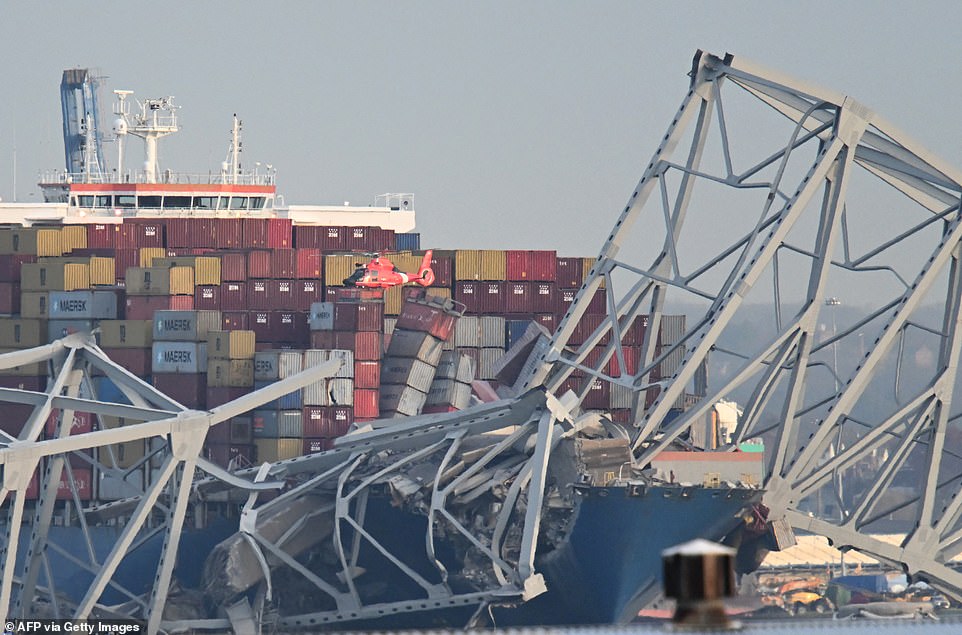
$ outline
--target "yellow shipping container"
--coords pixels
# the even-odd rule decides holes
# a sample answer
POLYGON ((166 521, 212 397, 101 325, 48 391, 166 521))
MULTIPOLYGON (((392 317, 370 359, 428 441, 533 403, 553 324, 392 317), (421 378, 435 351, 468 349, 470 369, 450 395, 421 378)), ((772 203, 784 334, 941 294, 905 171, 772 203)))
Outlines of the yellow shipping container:
POLYGON ((401 252, 390 258, 393 263, 401 271, 407 273, 417 273, 423 256, 414 255, 409 252, 401 252))
MULTIPOLYGON (((587 281, 589 272, 592 267, 593 267, 597 260, 598 259, 586 257, 582 258, 583 270, 583 280, 587 281)), ((605 287, 604 279, 602 279, 599 289, 605 287)))
POLYGON ((447 287, 429 287, 427 291, 428 297, 432 296, 450 299, 452 298, 452 290, 447 287))
POLYGON ((197 256, 194 265, 194 283, 197 285, 217 285, 221 284, 221 261, 219 257, 201 256, 197 256))
POLYGON ((142 268, 148 268, 153 267, 153 260, 156 258, 164 258, 166 255, 166 249, 155 247, 143 247, 139 249, 138 257, 139 259, 139 266, 142 268))
POLYGON ((76 249, 83 249, 87 248, 87 230, 86 225, 65 225, 61 230, 61 245, 64 253, 69 253, 76 249))
POLYGON ((303 443, 301 439, 255 439, 256 459, 257 463, 266 462, 274 462, 294 458, 302 455, 303 447, 303 443))
POLYGON ((116 284, 115 264, 115 259, 111 257, 102 257, 92 256, 89 262, 90 286, 103 285, 112 285, 116 284))
POLYGON ((506 252, 503 250, 482 250, 480 258, 480 280, 489 281, 502 281, 506 279, 506 252))
POLYGON ((343 280, 351 276, 355 268, 355 263, 364 261, 364 256, 346 255, 326 255, 324 261, 325 286, 343 286, 343 280))
POLYGON ((252 387, 254 383, 254 359, 215 359, 208 361, 207 386, 214 387, 252 387))
POLYGON ((384 315, 399 315, 402 306, 403 298, 401 285, 385 289, 384 296, 384 315))
POLYGON ((89 264, 72 263, 63 265, 64 271, 64 291, 82 290, 90 289, 90 269, 89 264))
POLYGON ((481 272, 481 250, 458 250, 455 252, 454 273, 455 280, 480 280, 481 272))
POLYGON ((195 286, 194 281, 194 270, 192 267, 177 266, 169 268, 170 292, 171 295, 193 295, 195 286))
POLYGON ((255 332, 250 330, 232 330, 228 331, 209 331, 208 336, 208 346, 207 351, 208 359, 253 359, 255 351, 255 332))
POLYGON ((43 228, 37 230, 36 236, 37 244, 36 255, 40 257, 58 257, 63 255, 64 251, 62 245, 60 229, 43 228))

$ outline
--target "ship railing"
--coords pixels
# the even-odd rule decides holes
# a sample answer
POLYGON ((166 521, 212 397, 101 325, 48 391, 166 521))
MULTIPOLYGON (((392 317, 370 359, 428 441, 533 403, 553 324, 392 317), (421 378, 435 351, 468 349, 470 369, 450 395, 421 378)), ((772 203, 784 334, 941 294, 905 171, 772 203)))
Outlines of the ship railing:
POLYGON ((165 184, 233 185, 275 185, 275 175, 273 171, 267 173, 255 171, 233 175, 217 173, 183 173, 168 171, 163 171, 154 182, 148 180, 146 173, 137 171, 130 171, 123 173, 119 179, 114 171, 108 174, 96 174, 70 173, 62 171, 47 171, 40 174, 40 184, 56 184, 87 183, 96 184, 119 183, 144 184, 151 182, 165 184))
POLYGON ((393 210, 404 211, 414 211, 414 193, 386 193, 375 196, 375 207, 386 207, 393 210))

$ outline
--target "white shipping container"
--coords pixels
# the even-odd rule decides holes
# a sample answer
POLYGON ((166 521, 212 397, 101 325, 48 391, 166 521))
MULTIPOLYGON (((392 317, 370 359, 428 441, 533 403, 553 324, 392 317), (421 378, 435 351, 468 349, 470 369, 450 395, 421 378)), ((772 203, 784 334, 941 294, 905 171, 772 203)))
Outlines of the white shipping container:
POLYGON ((309 328, 312 330, 334 330, 334 303, 330 302, 316 302, 311 304, 309 316, 309 328))
POLYGON ((477 316, 462 316, 457 321, 455 328, 455 338, 454 342, 455 346, 460 347, 476 348, 480 347, 480 336, 479 325, 477 316))
POLYGON ((505 318, 498 316, 481 316, 478 318, 479 330, 479 342, 478 347, 491 348, 500 348, 504 349, 506 340, 505 331, 505 318))
POLYGON ((326 406, 330 405, 328 384, 329 380, 325 379, 305 386, 302 391, 302 402, 303 406, 326 406))
POLYGON ((335 375, 336 378, 345 378, 354 379, 354 354, 351 350, 337 349, 333 349, 329 351, 329 360, 340 359, 342 364, 335 375))
POLYGON ((632 397, 633 391, 628 387, 618 384, 613 383, 610 385, 609 402, 609 407, 617 409, 626 409, 632 407, 632 397))
POLYGON ((407 357, 419 359, 436 368, 443 351, 443 342, 437 338, 425 332, 396 329, 391 337, 391 342, 387 353, 387 357, 407 357))
POLYGON ((291 376, 303 370, 303 351, 295 350, 268 350, 255 353, 254 362, 254 375, 255 381, 273 381, 291 376))
POLYGON ((283 410, 278 413, 277 422, 277 434, 278 438, 303 438, 302 412, 299 410, 283 410))
POLYGON ((409 386, 389 385, 380 387, 379 408, 382 416, 390 416, 394 413, 409 416, 415 416, 420 414, 428 395, 409 386))
POLYGON ((49 296, 49 304, 48 317, 52 319, 117 319, 117 293, 110 291, 50 291, 49 296))
POLYGON ((207 342, 155 341, 152 346, 152 371, 156 373, 207 373, 207 342))
POLYGON ((504 354, 504 350, 500 348, 483 348, 479 350, 478 370, 477 374, 479 379, 490 380, 496 378, 496 364, 504 354))
POLYGON ((411 358, 387 358, 382 362, 381 371, 381 384, 407 385, 426 393, 434 380, 436 368, 422 361, 411 358))
POLYGON ((452 379, 443 379, 434 381, 427 395, 426 404, 430 406, 441 405, 448 405, 460 409, 466 409, 470 404, 470 400, 472 391, 470 384, 461 383, 452 379))
POLYGON ((328 381, 328 388, 331 406, 353 406, 353 398, 354 384, 353 379, 336 378, 328 381))
POLYGON ((97 487, 97 497, 103 501, 119 500, 143 494, 144 488, 144 471, 142 467, 120 474, 110 471, 95 470, 97 487))
POLYGON ((206 341, 210 331, 217 331, 223 329, 221 312, 213 310, 181 311, 167 310, 159 310, 154 313, 153 324, 154 328, 153 335, 154 340, 173 341, 206 341))

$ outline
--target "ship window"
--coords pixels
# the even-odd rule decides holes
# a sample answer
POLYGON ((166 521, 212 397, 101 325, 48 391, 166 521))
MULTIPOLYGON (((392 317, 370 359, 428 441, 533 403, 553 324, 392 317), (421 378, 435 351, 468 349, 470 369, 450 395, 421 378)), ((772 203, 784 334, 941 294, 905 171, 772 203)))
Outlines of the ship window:
POLYGON ((250 209, 263 209, 265 204, 265 197, 250 197, 250 209))
POLYGON ((78 206, 81 207, 89 208, 94 206, 94 197, 91 195, 82 195, 78 197, 78 206))
POLYGON ((115 203, 116 207, 125 208, 134 208, 136 205, 136 200, 134 196, 130 195, 119 195, 115 197, 115 203))
POLYGON ((138 197, 138 208, 161 208, 161 196, 151 195, 147 196, 142 196, 138 197))
POLYGON ((212 210, 216 208, 216 203, 217 201, 216 197, 203 196, 205 197, 193 197, 193 209, 205 209, 212 210))
POLYGON ((234 210, 238 210, 247 209, 248 197, 235 197, 230 198, 230 209, 234 210))
POLYGON ((218 209, 227 209, 228 207, 229 197, 224 196, 219 198, 218 203, 218 209))
POLYGON ((192 199, 188 196, 165 196, 163 200, 163 208, 189 208, 192 199))
POLYGON ((99 195, 95 197, 95 207, 102 208, 111 207, 111 195, 99 195))

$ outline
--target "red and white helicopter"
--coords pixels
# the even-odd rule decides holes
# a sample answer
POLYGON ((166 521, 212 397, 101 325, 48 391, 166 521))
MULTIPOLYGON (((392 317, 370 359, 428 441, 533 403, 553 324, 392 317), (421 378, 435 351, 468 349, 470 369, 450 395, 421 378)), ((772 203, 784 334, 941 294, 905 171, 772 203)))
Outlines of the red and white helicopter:
POLYGON ((386 257, 375 254, 374 258, 366 265, 358 263, 354 272, 351 276, 343 280, 344 285, 365 288, 388 288, 409 283, 415 283, 425 287, 430 286, 435 280, 434 273, 430 266, 432 258, 432 250, 428 250, 425 254, 417 273, 408 273, 402 272, 386 257))

